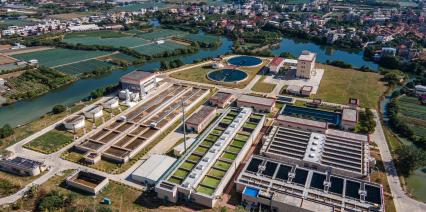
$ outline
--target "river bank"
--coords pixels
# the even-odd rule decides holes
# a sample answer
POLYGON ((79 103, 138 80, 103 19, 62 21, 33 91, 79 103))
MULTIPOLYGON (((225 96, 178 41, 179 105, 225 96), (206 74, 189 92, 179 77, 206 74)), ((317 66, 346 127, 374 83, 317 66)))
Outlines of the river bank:
MULTIPOLYGON (((107 75, 94 79, 85 79, 77 81, 67 86, 53 90, 46 94, 35 98, 17 102, 14 104, 0 108, 0 126, 7 123, 13 126, 22 125, 38 118, 50 111, 54 105, 58 104, 69 105, 79 101, 88 96, 90 92, 98 88, 105 87, 111 84, 116 84, 120 77, 134 70, 152 71, 159 68, 161 59, 153 60, 141 65, 131 66, 124 70, 114 71, 107 75)), ((318 62, 326 63, 326 60, 340 60, 351 64, 355 67, 359 67, 364 65, 376 69, 378 65, 364 60, 362 52, 356 53, 340 50, 336 50, 317 45, 313 43, 297 41, 285 38, 280 43, 279 47, 273 50, 274 55, 278 55, 285 51, 289 52, 295 55, 299 55, 304 50, 308 50, 317 53, 318 62)), ((179 59, 186 64, 190 64, 203 58, 216 57, 230 52, 234 42, 224 37, 220 37, 222 43, 218 48, 212 49, 202 49, 194 54, 182 55, 168 58, 163 60, 169 61, 175 59, 179 59)))

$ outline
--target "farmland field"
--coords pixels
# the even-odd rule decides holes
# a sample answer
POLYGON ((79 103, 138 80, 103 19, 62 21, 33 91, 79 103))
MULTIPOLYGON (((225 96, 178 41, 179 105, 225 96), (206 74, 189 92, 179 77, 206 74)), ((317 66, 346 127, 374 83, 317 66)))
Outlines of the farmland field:
POLYGON ((78 38, 98 37, 101 38, 111 38, 124 37, 128 36, 128 35, 118 31, 114 31, 104 30, 102 31, 96 31, 78 32, 68 33, 65 35, 65 39, 78 38))
POLYGON ((94 59, 90 60, 84 61, 83 62, 75 63, 68 65, 62 66, 55 68, 57 69, 68 74, 79 74, 95 70, 99 69, 104 68, 112 67, 113 65, 107 62, 102 61, 94 59))
POLYGON ((71 44, 93 45, 107 46, 111 46, 119 48, 120 47, 133 47, 143 45, 148 43, 149 41, 140 38, 134 37, 116 37, 112 38, 90 37, 73 37, 75 38, 70 38, 64 39, 64 42, 71 44))
POLYGON ((426 136, 426 107, 425 105, 421 105, 419 101, 414 97, 403 96, 398 99, 399 113, 401 119, 413 130, 416 135, 422 136, 426 136))
POLYGON ((165 39, 174 36, 182 36, 188 34, 187 32, 180 31, 176 30, 163 29, 159 30, 156 30, 152 32, 145 33, 141 33, 137 34, 137 36, 147 40, 154 40, 165 39))
POLYGON ((33 59, 37 59, 39 63, 44 66, 51 67, 57 66, 69 63, 78 62, 78 61, 110 54, 110 52, 102 51, 90 51, 78 50, 64 49, 59 48, 55 49, 52 49, 41 51, 21 54, 13 55, 14 58, 27 61, 33 59))
POLYGON ((145 55, 151 55, 149 56, 160 54, 167 51, 172 51, 178 49, 183 49, 187 48, 183 45, 179 44, 169 41, 165 41, 165 43, 161 44, 151 44, 135 48, 133 49, 145 55))
POLYGON ((219 37, 217 36, 212 35, 198 34, 188 34, 181 37, 186 40, 196 42, 194 41, 203 42, 212 43, 220 41, 219 37))

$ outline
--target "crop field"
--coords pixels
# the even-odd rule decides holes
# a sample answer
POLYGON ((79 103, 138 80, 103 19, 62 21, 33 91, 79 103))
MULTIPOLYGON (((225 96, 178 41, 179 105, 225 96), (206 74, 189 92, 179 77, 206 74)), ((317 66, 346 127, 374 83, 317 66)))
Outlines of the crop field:
POLYGON ((64 39, 64 42, 71 44, 93 45, 107 46, 111 46, 119 48, 120 47, 134 47, 147 44, 149 41, 140 38, 134 37, 117 37, 111 38, 91 37, 77 37, 73 38, 70 38, 64 39))
POLYGON ((62 65, 69 63, 77 62, 78 61, 110 54, 110 52, 102 51, 90 51, 78 50, 64 49, 59 48, 55 49, 52 49, 41 51, 21 54, 13 55, 14 58, 27 61, 33 59, 37 59, 39 63, 44 66, 51 67, 62 65))
POLYGON ((163 53, 167 51, 172 51, 178 49, 183 49, 187 48, 183 45, 179 44, 169 41, 165 41, 165 43, 161 44, 151 44, 135 48, 134 49, 142 54, 151 56, 163 53))
POLYGON ((419 101, 414 97, 403 96, 398 99, 399 113, 400 117, 403 121, 409 125, 409 127, 413 130, 416 135, 422 136, 426 136, 426 107, 425 105, 421 105, 419 101))
POLYGON ((152 32, 144 33, 137 34, 137 36, 147 40, 155 40, 164 39, 175 36, 176 37, 183 36, 189 33, 185 32, 176 30, 162 29, 161 30, 157 30, 152 32))
POLYGON ((57 67, 58 70, 68 74, 72 74, 76 75, 87 72, 99 69, 108 68, 113 66, 113 65, 107 62, 102 61, 94 59, 93 59, 85 61, 76 63, 75 63, 63 66, 57 67))
POLYGON ((110 38, 127 37, 128 35, 118 31, 102 30, 104 31, 96 31, 78 32, 68 33, 66 34, 64 39, 79 38, 92 38, 96 37, 101 38, 110 38))
POLYGON ((197 34, 188 34, 181 37, 184 39, 190 41, 196 42, 196 41, 200 42, 204 42, 211 43, 218 42, 220 40, 219 37, 213 35, 197 34))
POLYGON ((118 60, 122 60, 130 62, 136 61, 137 59, 137 58, 126 54, 120 53, 112 55, 111 54, 111 58, 114 59, 118 60))

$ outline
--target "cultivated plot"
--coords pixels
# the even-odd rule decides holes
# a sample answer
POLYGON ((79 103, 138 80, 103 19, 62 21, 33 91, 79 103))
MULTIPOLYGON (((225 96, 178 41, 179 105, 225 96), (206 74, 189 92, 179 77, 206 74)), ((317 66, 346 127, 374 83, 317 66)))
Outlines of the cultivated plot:
POLYGON ((161 44, 157 44, 155 43, 139 47, 133 49, 135 50, 142 54, 151 56, 161 54, 167 51, 173 51, 177 49, 184 49, 187 47, 186 46, 169 41, 165 41, 165 42, 161 44))
POLYGON ((65 73, 71 74, 75 74, 75 75, 96 70, 112 67, 113 65, 110 63, 94 59, 93 59, 85 61, 76 63, 75 63, 63 66, 57 67, 57 69, 65 73))
POLYGON ((72 63, 92 58, 99 57, 105 55, 110 54, 110 52, 104 51, 93 51, 75 50, 58 48, 56 49, 52 49, 41 51, 21 54, 13 55, 14 58, 21 60, 27 61, 33 59, 37 59, 39 63, 44 66, 51 67, 68 64, 68 63, 72 63))

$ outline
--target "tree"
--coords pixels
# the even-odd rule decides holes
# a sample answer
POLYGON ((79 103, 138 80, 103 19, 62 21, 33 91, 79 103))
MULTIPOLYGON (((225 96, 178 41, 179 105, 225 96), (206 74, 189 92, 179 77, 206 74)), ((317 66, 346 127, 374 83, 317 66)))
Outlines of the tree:
POLYGON ((6 138, 14 134, 13 128, 10 125, 6 124, 1 128, 0 129, 0 138, 6 138))
POLYGON ((355 131, 358 132, 363 133, 367 133, 369 134, 374 132, 375 131, 376 123, 374 119, 374 115, 371 111, 370 109, 366 108, 365 111, 361 111, 359 114, 359 122, 356 127, 355 131))
POLYGON ((403 145, 402 147, 396 150, 397 159, 395 161, 400 172, 405 175, 407 176, 415 170, 426 165, 426 153, 419 149, 413 146, 411 146, 403 145))
POLYGON ((63 112, 66 111, 66 107, 63 105, 55 105, 52 110, 53 115, 54 114, 58 114, 63 112))
POLYGON ((296 59, 296 57, 292 54, 289 52, 283 52, 280 54, 280 58, 281 57, 288 59, 296 59))

